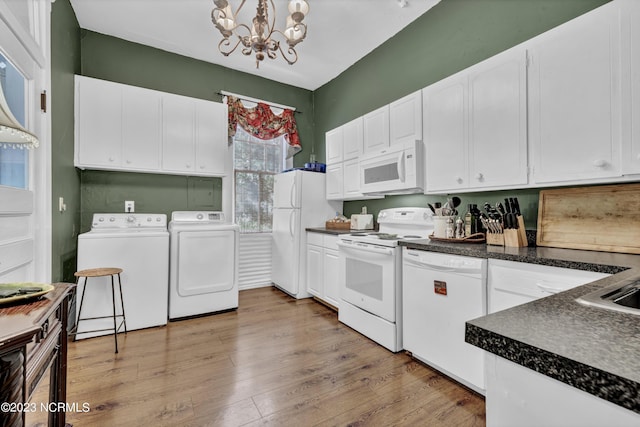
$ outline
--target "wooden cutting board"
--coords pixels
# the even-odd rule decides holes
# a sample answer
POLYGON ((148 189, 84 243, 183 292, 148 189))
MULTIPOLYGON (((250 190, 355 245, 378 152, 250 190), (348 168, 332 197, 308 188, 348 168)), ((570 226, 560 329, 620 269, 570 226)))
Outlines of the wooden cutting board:
POLYGON ((640 254, 640 184, 623 184, 576 188, 566 188, 540 191, 537 228, 537 245, 551 247, 640 254))

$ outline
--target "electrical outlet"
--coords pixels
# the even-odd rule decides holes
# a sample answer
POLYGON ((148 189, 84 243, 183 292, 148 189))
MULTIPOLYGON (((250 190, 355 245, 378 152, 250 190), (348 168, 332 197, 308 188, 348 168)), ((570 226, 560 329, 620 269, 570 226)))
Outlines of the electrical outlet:
POLYGON ((135 202, 133 201, 125 201, 125 212, 128 213, 134 213, 135 211, 135 202))
POLYGON ((67 207, 63 197, 59 197, 59 202, 58 206, 59 212, 63 212, 66 211, 67 207))

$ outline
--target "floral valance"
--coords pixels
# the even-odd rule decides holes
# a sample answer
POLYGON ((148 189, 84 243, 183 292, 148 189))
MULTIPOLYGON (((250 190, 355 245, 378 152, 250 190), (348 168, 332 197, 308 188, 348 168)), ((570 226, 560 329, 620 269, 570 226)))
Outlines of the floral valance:
POLYGON ((279 115, 274 114, 269 105, 265 103, 258 103, 255 107, 249 108, 245 107, 239 99, 232 96, 227 96, 228 112, 228 130, 229 140, 231 141, 236 132, 237 125, 240 125, 248 133, 258 138, 266 140, 273 139, 284 135, 285 140, 288 144, 287 157, 291 157, 301 150, 300 142, 293 110, 286 109, 279 115))

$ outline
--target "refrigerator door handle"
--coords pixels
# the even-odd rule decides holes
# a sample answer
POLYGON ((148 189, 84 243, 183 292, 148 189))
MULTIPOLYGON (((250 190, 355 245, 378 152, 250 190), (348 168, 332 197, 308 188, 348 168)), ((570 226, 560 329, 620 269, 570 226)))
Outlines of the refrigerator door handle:
POLYGON ((294 199, 296 191, 296 180, 294 179, 293 183, 290 189, 290 207, 296 207, 294 203, 294 199))
POLYGON ((294 237, 294 216, 296 212, 297 211, 293 210, 290 212, 289 225, 289 229, 290 235, 293 239, 294 237))

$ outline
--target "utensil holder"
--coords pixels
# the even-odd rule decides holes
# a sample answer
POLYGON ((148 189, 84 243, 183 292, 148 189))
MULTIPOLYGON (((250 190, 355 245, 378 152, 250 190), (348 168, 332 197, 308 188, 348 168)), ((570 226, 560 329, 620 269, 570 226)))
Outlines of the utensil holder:
POLYGON ((503 246, 505 245, 504 233, 492 233, 488 231, 487 230, 486 237, 486 241, 488 245, 503 246))
POLYGON ((524 247, 528 246, 523 216, 518 214, 517 218, 518 224, 518 229, 504 229, 504 245, 511 247, 524 247))

